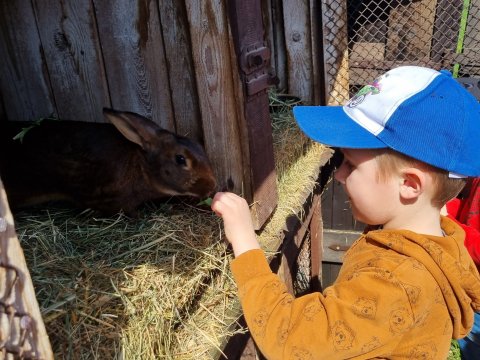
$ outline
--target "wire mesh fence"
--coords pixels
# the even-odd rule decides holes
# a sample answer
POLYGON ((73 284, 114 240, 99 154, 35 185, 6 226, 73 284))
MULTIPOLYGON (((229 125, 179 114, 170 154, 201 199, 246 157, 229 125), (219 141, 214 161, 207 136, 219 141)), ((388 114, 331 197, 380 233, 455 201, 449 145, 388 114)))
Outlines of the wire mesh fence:
MULTIPOLYGON (((327 92, 327 104, 342 104, 360 88, 374 79, 387 70, 402 65, 417 65, 450 70, 457 78, 480 78, 480 0, 394 0, 388 1, 380 0, 324 0, 323 15, 324 51, 324 62, 328 85, 327 92)), ((479 79, 475 82, 469 81, 470 86, 478 86, 479 79)))

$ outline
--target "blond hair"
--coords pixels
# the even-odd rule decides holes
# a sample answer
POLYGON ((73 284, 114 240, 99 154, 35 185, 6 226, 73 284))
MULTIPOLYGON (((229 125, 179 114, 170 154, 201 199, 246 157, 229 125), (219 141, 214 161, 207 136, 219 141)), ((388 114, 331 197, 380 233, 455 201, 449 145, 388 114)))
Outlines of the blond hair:
POLYGON ((379 173, 379 178, 385 180, 392 174, 397 173, 403 167, 413 167, 418 168, 429 173, 433 180, 434 189, 432 199, 432 205, 440 208, 446 204, 446 202, 456 197, 466 184, 466 179, 462 178, 450 178, 448 171, 438 168, 407 156, 390 149, 381 149, 375 150, 379 173))

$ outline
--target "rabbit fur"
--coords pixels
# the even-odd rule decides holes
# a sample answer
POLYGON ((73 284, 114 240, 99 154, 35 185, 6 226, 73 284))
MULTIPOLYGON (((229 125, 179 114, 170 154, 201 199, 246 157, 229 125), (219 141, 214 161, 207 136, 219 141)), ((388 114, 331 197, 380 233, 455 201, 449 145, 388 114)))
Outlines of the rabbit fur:
POLYGON ((21 140, 13 140, 14 136, 32 123, 9 121, 0 122, 0 175, 4 183, 9 202, 13 209, 58 200, 71 202, 82 208, 90 208, 108 216, 123 210, 128 216, 136 216, 138 206, 146 201, 174 195, 186 195, 202 198, 212 193, 216 186, 215 176, 203 148, 196 142, 163 129, 150 120, 136 113, 118 111, 106 108, 102 111, 111 124, 74 121, 42 120, 38 126, 34 125, 26 132, 21 140))

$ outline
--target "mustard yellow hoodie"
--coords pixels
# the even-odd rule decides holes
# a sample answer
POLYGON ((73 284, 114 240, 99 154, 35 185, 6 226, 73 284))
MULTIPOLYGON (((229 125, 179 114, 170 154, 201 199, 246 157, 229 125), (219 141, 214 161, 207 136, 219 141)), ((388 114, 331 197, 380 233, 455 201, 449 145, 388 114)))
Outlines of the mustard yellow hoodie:
POLYGON ((364 233, 345 254, 344 263, 336 282, 321 293, 313 293, 296 299, 288 293, 284 284, 270 269, 262 250, 250 250, 232 261, 232 271, 238 286, 239 295, 250 332, 263 354, 269 359, 372 359, 377 358, 400 359, 446 359, 452 338, 463 338, 469 331, 473 322, 473 310, 480 310, 480 278, 476 268, 463 244, 464 232, 457 224, 446 218, 442 218, 442 227, 446 237, 426 236, 403 230, 375 230, 364 233))

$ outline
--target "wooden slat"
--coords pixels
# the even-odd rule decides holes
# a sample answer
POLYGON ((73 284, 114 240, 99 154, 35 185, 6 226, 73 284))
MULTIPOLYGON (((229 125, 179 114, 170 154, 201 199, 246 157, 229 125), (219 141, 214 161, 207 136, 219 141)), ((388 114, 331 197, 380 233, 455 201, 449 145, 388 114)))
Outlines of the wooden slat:
POLYGON ((346 0, 322 0, 322 31, 324 48, 323 50, 325 78, 325 103, 328 105, 343 105, 349 98, 348 44, 347 27, 347 4, 346 0))
MULTIPOLYGON (((239 121, 235 101, 237 95, 232 77, 239 77, 236 65, 231 63, 229 37, 224 6, 224 1, 200 1, 187 0, 186 5, 189 19, 193 59, 199 96, 201 97, 200 108, 202 119, 205 142, 205 148, 215 170, 220 187, 241 193, 244 170, 244 166, 242 162, 242 153, 241 140, 238 128, 239 121)), ((236 100, 242 102, 242 98, 236 100)))
POLYGON ((333 284, 337 277, 341 268, 346 250, 352 245, 354 241, 360 237, 361 232, 347 231, 325 229, 323 233, 323 247, 322 280, 322 290, 333 284))
POLYGON ((159 16, 158 3, 154 1, 141 0, 137 1, 123 1, 117 0, 111 1, 93 0, 98 20, 98 28, 104 59, 112 107, 121 110, 133 111, 152 119, 156 123, 169 130, 175 131, 173 117, 172 104, 166 67, 165 56, 159 16))
POLYGON ((329 161, 328 166, 321 170, 324 172, 327 171, 331 174, 329 182, 325 184, 322 195, 322 212, 323 224, 326 229, 336 229, 349 230, 353 229, 354 220, 353 219, 348 202, 348 198, 340 183, 334 179, 334 169, 339 167, 343 159, 342 153, 337 150, 333 154, 329 161))
POLYGON ((323 104, 325 96, 323 64, 322 60, 323 56, 323 42, 319 31, 320 23, 318 20, 321 16, 321 4, 316 0, 309 0, 309 11, 310 19, 309 17, 312 56, 312 79, 313 83, 312 104, 317 105, 323 104))
POLYGON ((309 3, 302 0, 283 0, 283 16, 285 31, 285 38, 287 55, 288 77, 288 92, 293 95, 300 97, 305 104, 313 104, 313 78, 312 49, 310 28, 309 3))
POLYGON ((341 268, 341 264, 337 263, 332 263, 324 262, 322 268, 322 288, 323 290, 334 283, 336 279, 337 278, 341 268))
POLYGON ((330 262, 343 263, 343 258, 348 248, 352 245, 354 241, 358 239, 362 233, 359 231, 343 231, 339 230, 325 229, 323 233, 323 262, 330 262))
POLYGON ((252 205, 251 209, 255 230, 261 229, 276 207, 278 199, 277 188, 277 181, 273 151, 273 143, 268 106, 268 96, 265 91, 264 94, 258 94, 246 103, 245 115, 247 119, 248 138, 249 142, 250 171, 244 183, 249 185, 252 196, 248 199, 252 205))
POLYGON ((343 188, 340 183, 336 182, 334 196, 336 204, 337 204, 335 213, 334 214, 333 224, 332 228, 337 229, 357 231, 363 231, 365 224, 357 221, 353 216, 350 205, 348 196, 343 188))
POLYGON ((271 64, 274 73, 278 80, 277 88, 283 92, 288 92, 287 75, 285 40, 282 5, 282 0, 268 0, 262 2, 265 28, 267 33, 266 40, 271 50, 272 55, 271 64))
POLYGON ((364 229, 364 224, 355 220, 352 215, 348 197, 338 181, 332 180, 326 187, 322 195, 322 204, 324 228, 329 229, 345 230, 360 231, 364 229))
POLYGON ((58 118, 65 119, 91 121, 103 121, 102 108, 109 103, 106 83, 103 71, 102 57, 96 31, 94 13, 91 2, 60 1, 54 0, 35 0, 34 5, 46 63, 49 70, 49 75, 57 108, 58 118))
POLYGON ((311 274, 310 289, 313 291, 321 291, 322 266, 323 256, 323 226, 321 204, 321 194, 314 194, 312 216, 309 226, 310 235, 311 263, 311 274))
POLYGON ((16 1, 0 1, 0 23, 2 24, 0 32, 0 78, 1 94, 5 108, 6 117, 11 120, 34 120, 48 116, 56 111, 54 105, 53 97, 51 93, 47 67, 41 52, 41 45, 31 1, 27 0, 20 0, 16 1))
MULTIPOLYGON (((4 282, 0 283, 0 293, 2 296, 1 300, 3 304, 8 306, 12 305, 16 313, 27 315, 32 321, 30 325, 31 333, 26 336, 28 346, 25 350, 36 358, 47 360, 53 359, 53 355, 47 332, 46 332, 30 275, 20 243, 15 232, 14 220, 9 207, 5 190, 3 184, 0 179, 0 262, 2 266, 10 266, 16 269, 18 277, 16 282, 9 296, 6 292, 7 286, 4 282)), ((13 280, 15 276, 6 276, 4 273, 5 279, 13 280)), ((9 344, 8 338, 2 337, 2 343, 6 340, 9 344)), ((0 349, 0 355, 5 353, 0 349)), ((0 330, 0 335, 4 335, 0 330)), ((14 357, 6 357, 10 359, 14 357)))
POLYGON ((295 276, 296 263, 302 246, 305 240, 305 237, 312 219, 318 207, 317 197, 312 193, 306 204, 307 210, 306 215, 300 219, 293 217, 286 218, 287 225, 286 223, 287 228, 292 230, 285 237, 283 241, 281 262, 277 273, 282 279, 290 293, 294 295, 293 280, 295 276))
POLYGON ((166 59, 168 67, 168 73, 175 123, 176 132, 181 135, 190 137, 199 141, 203 138, 199 105, 199 100, 195 82, 195 77, 191 52, 190 36, 188 29, 188 22, 184 1, 164 0, 158 2, 159 8, 166 59))

